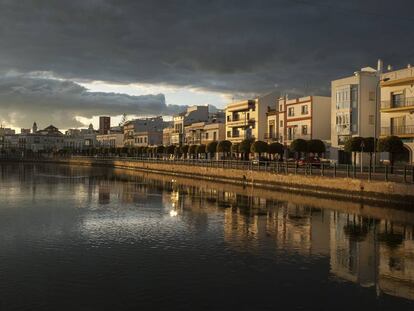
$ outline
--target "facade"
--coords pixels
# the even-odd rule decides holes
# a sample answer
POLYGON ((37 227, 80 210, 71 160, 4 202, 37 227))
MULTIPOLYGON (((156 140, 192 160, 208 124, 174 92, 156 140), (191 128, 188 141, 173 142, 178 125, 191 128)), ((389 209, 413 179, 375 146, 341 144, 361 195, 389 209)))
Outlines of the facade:
POLYGON ((209 113, 208 106, 192 106, 188 107, 186 111, 182 113, 173 117, 173 132, 171 135, 171 144, 178 145, 185 143, 185 127, 192 125, 193 123, 208 122, 210 117, 209 113))
POLYGON ((413 153, 414 149, 414 68, 409 67, 404 69, 384 73, 381 80, 389 80, 382 83, 380 87, 381 91, 381 97, 380 116, 381 124, 380 137, 393 135, 398 136, 403 140, 405 148, 405 153, 397 160, 413 163, 414 159, 413 153))
POLYGON ((309 96, 289 100, 285 97, 278 100, 275 108, 267 110, 267 130, 264 137, 266 141, 271 142, 276 141, 285 145, 289 146, 292 141, 299 138, 307 140, 314 139, 318 139, 329 142, 331 134, 330 120, 331 116, 331 101, 330 97, 316 96, 309 96))
POLYGON ((215 122, 217 123, 212 123, 204 125, 203 132, 201 138, 201 143, 206 145, 211 142, 214 141, 221 141, 226 139, 226 127, 224 122, 215 122))
POLYGON ((158 116, 159 117, 137 119, 126 122, 123 127, 124 137, 124 146, 136 146, 161 145, 163 142, 163 129, 168 127, 169 123, 164 121, 162 117, 158 116))
POLYGON ((111 118, 107 116, 100 116, 99 119, 99 134, 107 134, 110 129, 111 125, 111 118))
POLYGON ((114 132, 114 134, 111 130, 108 134, 100 135, 96 135, 97 142, 100 147, 109 148, 120 148, 124 147, 124 134, 121 132, 114 132))
POLYGON ((97 134, 93 127, 91 123, 87 129, 69 129, 65 132, 64 143, 64 148, 69 149, 76 151, 82 151, 99 145, 96 138, 97 134))
POLYGON ((238 143, 245 139, 249 139, 264 140, 267 126, 267 119, 266 114, 268 111, 268 107, 273 107, 278 97, 278 93, 271 93, 253 100, 247 100, 230 104, 226 108, 226 139, 234 143, 238 143))
POLYGON ((163 129, 163 138, 162 143, 164 146, 168 146, 173 144, 171 138, 174 131, 174 128, 172 127, 168 127, 163 129))
MULTIPOLYGON (((366 67, 356 72, 352 76, 332 81, 331 86, 332 97, 331 98, 331 148, 330 153, 332 159, 340 163, 348 163, 352 160, 350 154, 342 151, 346 140, 354 136, 367 137, 374 137, 375 133, 375 115, 379 113, 376 103, 376 93, 379 79, 378 75, 378 71, 370 67, 366 67)), ((377 131, 379 128, 379 121, 377 125, 377 131)), ((357 164, 361 160, 358 158, 357 164)))

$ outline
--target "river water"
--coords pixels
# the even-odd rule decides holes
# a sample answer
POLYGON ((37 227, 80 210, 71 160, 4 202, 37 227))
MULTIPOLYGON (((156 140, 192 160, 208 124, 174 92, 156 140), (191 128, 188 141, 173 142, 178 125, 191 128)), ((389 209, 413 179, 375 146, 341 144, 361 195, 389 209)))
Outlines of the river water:
POLYGON ((174 177, 111 169, 62 166, 2 164, 0 168, 0 310, 414 310, 414 210, 390 205, 377 206, 356 202, 347 202, 287 193, 234 186, 174 177))

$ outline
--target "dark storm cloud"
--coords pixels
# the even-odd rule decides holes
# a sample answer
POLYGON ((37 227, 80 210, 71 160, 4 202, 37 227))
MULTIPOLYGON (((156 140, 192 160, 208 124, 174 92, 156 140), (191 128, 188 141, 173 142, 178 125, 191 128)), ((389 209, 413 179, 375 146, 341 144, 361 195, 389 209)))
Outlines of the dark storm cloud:
POLYGON ((161 114, 170 115, 182 110, 183 106, 166 106, 164 95, 131 96, 123 94, 90 92, 80 85, 73 82, 23 75, 16 74, 0 77, 0 120, 18 126, 30 126, 35 120, 40 124, 55 124, 62 128, 77 127, 84 125, 74 118, 79 115, 90 119, 98 113, 113 116, 124 114, 159 115, 161 114))
POLYGON ((414 41, 410 39, 414 21, 413 13, 414 1, 350 0, 241 0, 177 1, 143 0, 135 1, 109 0, 33 1, 0 0, 0 71, 13 70, 21 72, 50 71, 63 78, 128 82, 160 83, 201 88, 232 94, 259 93, 277 89, 283 92, 302 92, 328 94, 330 80, 351 73, 362 66, 375 65, 377 57, 383 57, 387 63, 400 66, 413 61, 414 41))

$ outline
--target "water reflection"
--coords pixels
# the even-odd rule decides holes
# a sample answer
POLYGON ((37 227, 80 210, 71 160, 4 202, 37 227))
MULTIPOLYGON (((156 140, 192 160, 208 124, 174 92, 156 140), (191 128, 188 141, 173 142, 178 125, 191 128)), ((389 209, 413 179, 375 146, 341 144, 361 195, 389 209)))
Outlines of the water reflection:
MULTIPOLYGON (((135 172, 74 167, 34 166, 30 165, 18 166, 2 165, 0 173, 1 218, 0 241, 4 260, 13 260, 14 247, 24 239, 24 247, 42 249, 41 240, 50 247, 48 241, 53 238, 56 248, 65 249, 65 236, 77 243, 99 248, 123 245, 118 251, 126 257, 131 250, 127 245, 140 243, 169 252, 173 248, 178 249, 195 248, 199 261, 220 260, 230 252, 235 252, 239 257, 232 257, 234 261, 249 255, 269 261, 273 265, 285 262, 298 262, 297 269, 312 269, 312 264, 328 261, 323 271, 315 271, 315 277, 323 279, 325 274, 330 276, 323 282, 352 283, 371 290, 365 294, 380 297, 387 295, 414 301, 414 212, 386 207, 371 206, 357 202, 336 202, 314 198, 246 188, 135 172), (23 207, 27 207, 23 211, 15 212, 23 207), (64 207, 60 208, 59 201, 64 207)), ((266 269, 258 265, 255 269, 266 269)))

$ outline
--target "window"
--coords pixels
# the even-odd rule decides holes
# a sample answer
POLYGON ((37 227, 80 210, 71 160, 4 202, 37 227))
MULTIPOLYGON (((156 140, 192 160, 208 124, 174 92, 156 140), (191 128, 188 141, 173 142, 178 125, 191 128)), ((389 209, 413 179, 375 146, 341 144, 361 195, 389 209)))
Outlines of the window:
POLYGON ((288 116, 294 116, 294 107, 292 107, 288 109, 288 116))
POLYGON ((250 114, 248 112, 247 115, 246 119, 249 120, 250 118, 250 114))
POLYGON ((283 105, 281 105, 283 104, 279 105, 279 111, 283 111, 283 105))
POLYGON ((215 132, 217 131, 213 132, 213 140, 216 141, 217 139, 217 132, 215 132))
POLYGON ((304 105, 302 106, 301 107, 301 111, 302 115, 304 115, 308 114, 308 105, 304 105))
POLYGON ((375 99, 375 92, 374 91, 370 91, 369 94, 369 99, 370 101, 374 101, 375 99))
POLYGON ((391 97, 392 103, 392 107, 402 107, 404 103, 404 95, 401 93, 397 94, 392 94, 391 97))
POLYGON ((205 139, 208 140, 209 138, 209 133, 207 133, 209 132, 205 133, 205 139))
POLYGON ((374 115, 369 115, 369 120, 368 121, 369 125, 374 125, 374 115))
POLYGON ((231 131, 227 131, 227 137, 231 137, 231 131))
POLYGON ((283 120, 280 120, 280 127, 283 127, 283 120))
POLYGON ((231 121, 230 114, 229 116, 228 114, 227 119, 228 122, 231 121))
POLYGON ((302 125, 302 135, 307 135, 308 133, 308 126, 306 125, 302 125))

